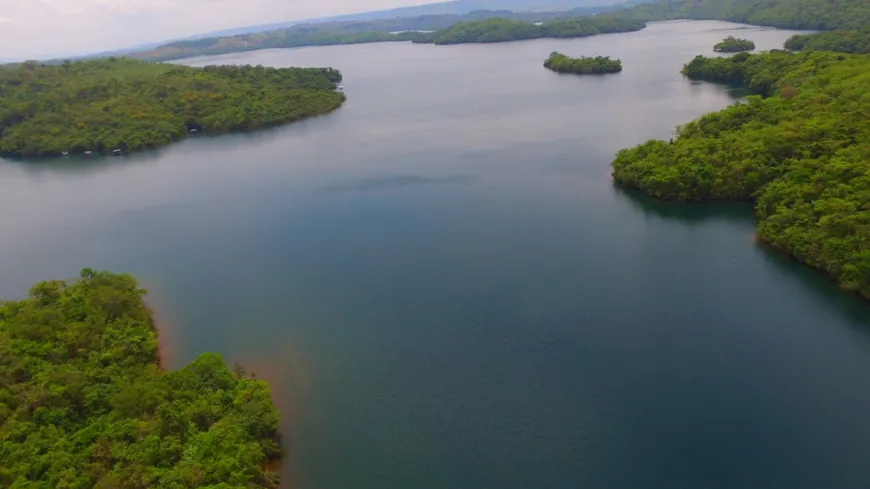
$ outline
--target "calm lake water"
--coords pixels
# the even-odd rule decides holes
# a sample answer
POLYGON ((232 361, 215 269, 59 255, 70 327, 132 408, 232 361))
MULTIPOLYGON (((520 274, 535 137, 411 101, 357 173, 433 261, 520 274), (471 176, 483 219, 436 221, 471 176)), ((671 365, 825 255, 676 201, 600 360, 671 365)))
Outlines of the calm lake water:
POLYGON ((752 207, 741 205, 671 205, 655 203, 613 187, 608 166, 617 149, 672 134, 674 126, 733 102, 737 95, 713 84, 691 83, 677 73, 682 64, 730 34, 753 39, 760 49, 778 48, 793 33, 710 21, 654 24, 642 32, 579 39, 446 47, 385 44, 265 51, 198 60, 194 63, 245 63, 278 66, 333 66, 344 71, 348 103, 332 115, 254 134, 197 138, 148 154, 74 162, 30 163, 0 161, 0 297, 21 297, 36 280, 74 276, 85 266, 132 272, 151 291, 171 366, 180 367, 201 352, 217 351, 270 380, 282 414, 286 445, 285 489, 768 488, 870 488, 870 307, 838 292, 819 276, 753 243, 752 207), (624 73, 602 77, 559 76, 540 67, 554 49, 570 55, 609 55, 623 59, 624 73))

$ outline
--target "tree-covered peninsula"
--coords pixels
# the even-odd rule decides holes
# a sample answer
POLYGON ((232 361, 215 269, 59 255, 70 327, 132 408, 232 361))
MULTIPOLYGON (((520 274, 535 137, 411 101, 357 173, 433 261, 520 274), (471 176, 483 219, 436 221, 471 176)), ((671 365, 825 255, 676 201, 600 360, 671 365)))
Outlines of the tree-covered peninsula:
POLYGON ((866 95, 870 77, 870 58, 821 51, 795 54, 779 51, 756 55, 742 53, 730 58, 696 58, 683 70, 690 77, 714 81, 744 83, 757 94, 720 112, 707 115, 680 128, 676 137, 670 141, 651 141, 619 152, 613 164, 614 181, 660 199, 688 201, 727 200, 755 200, 759 239, 830 276, 844 289, 870 299, 870 148, 865 144, 870 138, 870 98, 866 95))
POLYGON ((558 52, 553 52, 544 63, 545 67, 553 71, 560 73, 585 74, 598 74, 617 73, 622 71, 622 65, 620 60, 602 56, 573 58, 558 52))
POLYGON ((330 68, 270 68, 246 66, 213 66, 202 68, 150 63, 123 58, 106 59, 50 65, 42 65, 32 62, 0 67, 0 154, 18 156, 44 156, 90 152, 123 152, 164 145, 194 132, 218 133, 259 128, 289 122, 332 111, 343 103, 345 95, 335 90, 342 74, 330 68))
POLYGON ((870 28, 854 30, 842 29, 833 31, 810 34, 802 34, 793 36, 786 41, 784 48, 795 51, 828 51, 858 54, 866 54, 870 53, 870 28))
POLYGON ((266 383, 249 377, 240 367, 231 371, 217 354, 204 354, 182 370, 163 373, 159 367, 155 324, 142 302, 143 292, 132 277, 84 269, 79 280, 36 283, 25 300, 0 304, 0 487, 28 489, 155 488, 210 488, 235 489, 277 488, 277 478, 263 469, 268 462, 279 457, 278 418, 266 383))
POLYGON ((755 49, 755 43, 751 40, 736 38, 733 36, 728 36, 720 42, 714 45, 714 52, 731 53, 747 51, 751 51, 755 49))

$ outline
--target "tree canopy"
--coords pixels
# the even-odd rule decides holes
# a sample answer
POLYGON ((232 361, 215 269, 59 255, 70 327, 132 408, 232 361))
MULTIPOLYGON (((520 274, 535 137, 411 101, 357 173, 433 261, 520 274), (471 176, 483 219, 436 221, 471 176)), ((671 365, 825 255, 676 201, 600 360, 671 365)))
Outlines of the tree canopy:
POLYGON ((573 58, 558 52, 553 52, 544 63, 545 68, 561 73, 586 74, 597 74, 616 73, 622 71, 622 65, 620 60, 602 56, 573 58))
POLYGON ((865 142, 870 139, 870 97, 866 91, 870 80, 870 58, 826 52, 792 53, 778 51, 755 55, 742 53, 730 58, 696 58, 683 69, 688 76, 714 81, 746 83, 756 95, 719 112, 706 115, 680 128, 675 139, 668 141, 649 141, 634 148, 619 151, 613 164, 614 181, 660 199, 692 201, 717 200, 755 200, 759 239, 826 273, 844 289, 870 299, 870 151, 865 142))
POLYGON ((264 464, 280 456, 277 431, 278 418, 265 382, 252 379, 239 368, 231 371, 217 354, 204 354, 180 371, 164 373, 158 368, 157 341, 154 324, 142 301, 143 292, 132 277, 84 269, 79 280, 42 282, 34 285, 26 299, 0 304, 0 486, 18 489, 91 489, 192 488, 237 489, 277 488, 277 477, 264 471, 264 464))
POLYGON ((259 66, 213 66, 202 68, 150 63, 124 58, 107 58, 59 65, 41 65, 34 62, 0 66, 0 154, 20 156, 56 155, 89 151, 135 150, 163 145, 186 136, 192 130, 203 132, 223 132, 252 129, 288 122, 334 110, 345 101, 344 95, 334 90, 342 78, 339 72, 330 68, 266 68, 259 66))
POLYGON ((755 43, 751 40, 736 38, 733 36, 728 36, 720 42, 714 45, 714 51, 729 53, 734 52, 751 51, 755 49, 755 43))

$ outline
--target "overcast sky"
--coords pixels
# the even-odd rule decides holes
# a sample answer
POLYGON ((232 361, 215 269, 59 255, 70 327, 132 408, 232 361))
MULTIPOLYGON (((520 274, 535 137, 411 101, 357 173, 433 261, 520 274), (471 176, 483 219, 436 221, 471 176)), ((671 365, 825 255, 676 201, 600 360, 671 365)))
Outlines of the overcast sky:
POLYGON ((78 54, 128 47, 139 44, 176 38, 214 30, 251 25, 429 3, 425 0, 0 0, 0 59, 6 60, 78 54))

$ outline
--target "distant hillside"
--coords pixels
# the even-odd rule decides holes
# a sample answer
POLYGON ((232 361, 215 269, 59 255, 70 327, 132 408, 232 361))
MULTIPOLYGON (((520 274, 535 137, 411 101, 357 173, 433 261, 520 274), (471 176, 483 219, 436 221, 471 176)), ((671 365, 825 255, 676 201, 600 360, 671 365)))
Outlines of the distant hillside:
POLYGON ((626 0, 454 0, 446 2, 431 3, 422 5, 320 18, 284 22, 243 27, 216 31, 190 36, 187 40, 248 34, 287 28, 302 24, 315 24, 332 22, 365 21, 436 15, 465 15, 475 11, 494 11, 505 10, 515 12, 536 12, 559 11, 581 8, 608 6, 626 3, 626 0))
MULTIPOLYGON (((529 0, 456 0, 458 1, 341 17, 336 20, 306 23, 255 33, 208 37, 173 42, 151 49, 124 54, 140 59, 152 61, 165 61, 190 57, 265 49, 397 41, 430 42, 439 36, 422 33, 447 29, 459 23, 478 22, 496 18, 529 23, 523 28, 530 37, 535 30, 531 24, 619 11, 620 17, 643 22, 677 19, 722 20, 783 28, 821 30, 841 28, 855 29, 870 24, 870 0, 669 0, 646 3, 635 1, 595 7, 580 7, 569 10, 541 12, 537 11, 519 11, 519 6, 568 5, 572 2, 598 3, 619 0, 544 0, 534 4, 529 0), (477 10, 464 14, 446 13, 401 17, 425 9, 456 9, 493 4, 508 4, 516 10, 477 10), (362 19, 366 16, 393 15, 384 19, 362 19)), ((516 38, 512 33, 501 33, 497 38, 516 38)))
POLYGON ((151 49, 128 53, 123 55, 147 61, 164 61, 206 55, 212 55, 265 49, 397 41, 433 42, 421 32, 444 30, 460 23, 470 23, 494 19, 505 19, 529 24, 549 22, 561 19, 583 17, 620 9, 618 5, 611 6, 579 8, 566 11, 549 12, 476 11, 463 15, 447 14, 375 20, 341 21, 296 25, 288 28, 256 33, 185 40, 173 42, 151 49))

